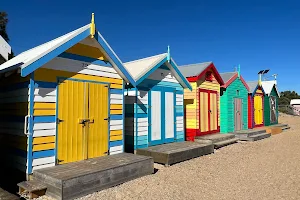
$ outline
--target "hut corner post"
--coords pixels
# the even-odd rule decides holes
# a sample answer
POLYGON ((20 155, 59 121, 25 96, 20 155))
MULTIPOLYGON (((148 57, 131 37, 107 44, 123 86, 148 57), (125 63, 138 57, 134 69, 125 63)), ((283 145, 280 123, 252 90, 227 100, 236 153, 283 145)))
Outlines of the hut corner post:
POLYGON ((34 107, 33 109, 34 103, 34 72, 30 74, 29 93, 29 121, 28 133, 27 138, 28 136, 27 158, 27 168, 26 179, 29 180, 32 173, 32 152, 33 134, 33 115, 34 107))

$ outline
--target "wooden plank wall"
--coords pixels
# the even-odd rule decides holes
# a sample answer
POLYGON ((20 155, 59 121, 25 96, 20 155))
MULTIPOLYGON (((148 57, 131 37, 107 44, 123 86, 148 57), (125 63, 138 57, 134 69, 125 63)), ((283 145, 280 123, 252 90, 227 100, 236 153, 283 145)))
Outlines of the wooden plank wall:
POLYGON ((1 163, 1 167, 7 167, 11 168, 16 169, 25 173, 27 170, 27 137, 24 132, 24 126, 25 116, 28 115, 28 109, 29 77, 22 78, 16 71, 15 73, 4 78, 5 77, 0 78, 0 119, 0 148, 2 153, 0 155, 1 163))

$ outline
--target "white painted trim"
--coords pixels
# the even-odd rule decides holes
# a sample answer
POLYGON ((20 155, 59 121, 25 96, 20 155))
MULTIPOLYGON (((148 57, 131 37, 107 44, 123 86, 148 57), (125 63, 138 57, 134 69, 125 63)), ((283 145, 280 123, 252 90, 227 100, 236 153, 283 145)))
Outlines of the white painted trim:
POLYGON ((112 126, 111 124, 110 129, 111 130, 122 130, 123 129, 123 125, 114 125, 112 126))
POLYGON ((33 131, 33 137, 37 137, 48 136, 55 136, 56 134, 56 129, 51 129, 53 130, 39 130, 33 131))
POLYGON ((110 152, 123 151, 123 145, 118 146, 110 147, 110 152))
POLYGON ((52 123, 34 123, 33 130, 45 130, 52 129, 56 129, 56 123, 54 122, 50 122, 52 123))
POLYGON ((55 161, 55 156, 51 156, 53 157, 47 157, 43 158, 33 159, 32 164, 32 166, 45 165, 45 164, 54 163, 55 161))
POLYGON ((48 164, 36 166, 33 166, 32 169, 33 171, 36 170, 44 168, 51 167, 55 166, 55 163, 50 163, 48 164))

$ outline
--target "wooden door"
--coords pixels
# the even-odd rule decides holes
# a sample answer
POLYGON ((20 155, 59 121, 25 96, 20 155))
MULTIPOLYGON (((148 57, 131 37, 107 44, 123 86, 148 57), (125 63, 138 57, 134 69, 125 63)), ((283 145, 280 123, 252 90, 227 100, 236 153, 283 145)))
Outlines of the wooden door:
POLYGON ((256 126, 258 125, 262 125, 263 123, 263 99, 261 95, 255 95, 254 98, 254 121, 256 126))
POLYGON ((276 101, 276 97, 272 96, 270 96, 270 119, 271 123, 273 123, 277 122, 277 116, 276 101))
POLYGON ((175 97, 175 93, 174 89, 169 89, 165 88, 164 91, 164 96, 163 100, 164 108, 162 115, 164 119, 165 123, 164 124, 164 139, 163 143, 169 143, 174 141, 175 139, 175 97))
POLYGON ((209 90, 199 89, 199 123, 200 135, 206 134, 213 133, 217 132, 218 128, 218 100, 217 93, 218 92, 209 90))
POLYGON ((87 158, 92 158, 102 156, 108 154, 108 130, 109 122, 108 115, 109 111, 108 90, 108 86, 103 84, 89 83, 89 91, 88 98, 89 96, 88 107, 88 113, 90 122, 87 125, 88 132, 87 139, 88 142, 87 147, 88 148, 87 153, 87 158))
POLYGON ((242 112, 242 99, 236 98, 234 100, 234 123, 235 131, 238 131, 243 129, 242 112))
POLYGON ((108 127, 109 123, 108 114, 109 109, 108 98, 108 86, 103 84, 91 83, 85 82, 64 80, 63 82, 59 83, 58 92, 58 122, 57 145, 57 163, 61 164, 78 161, 85 159, 97 157, 108 154, 108 127))

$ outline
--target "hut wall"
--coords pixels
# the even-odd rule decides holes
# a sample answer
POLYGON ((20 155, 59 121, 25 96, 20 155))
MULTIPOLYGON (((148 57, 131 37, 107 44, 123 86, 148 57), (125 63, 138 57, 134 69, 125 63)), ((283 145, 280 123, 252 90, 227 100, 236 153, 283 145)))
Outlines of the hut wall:
POLYGON ((125 100, 126 108, 125 115, 126 119, 125 132, 126 152, 132 152, 136 149, 148 147, 149 142, 149 105, 149 90, 154 87, 162 87, 173 88, 176 92, 176 106, 175 104, 176 112, 175 111, 176 118, 176 122, 175 141, 184 141, 183 102, 183 87, 180 85, 167 66, 163 65, 152 73, 150 76, 139 84, 137 89, 127 89, 127 92, 125 94, 125 100))
POLYGON ((235 123, 234 102, 234 98, 238 98, 242 99, 242 110, 243 130, 248 129, 248 91, 240 79, 236 78, 226 89, 221 89, 221 95, 220 100, 221 110, 220 114, 221 118, 220 131, 222 133, 227 133, 234 132, 235 123))
MULTIPOLYGON (((123 152, 123 80, 112 67, 99 60, 95 59, 92 55, 89 58, 86 51, 84 56, 68 53, 64 53, 55 58, 34 72, 35 89, 34 96, 34 114, 33 137, 33 149, 32 170, 53 166, 55 165, 56 151, 56 145, 55 143, 57 130, 56 127, 56 108, 59 92, 57 91, 59 78, 75 79, 85 81, 108 83, 110 84, 109 92, 110 106, 109 139, 109 154, 114 154, 123 152)), ((66 111, 71 113, 73 111, 66 111)))

